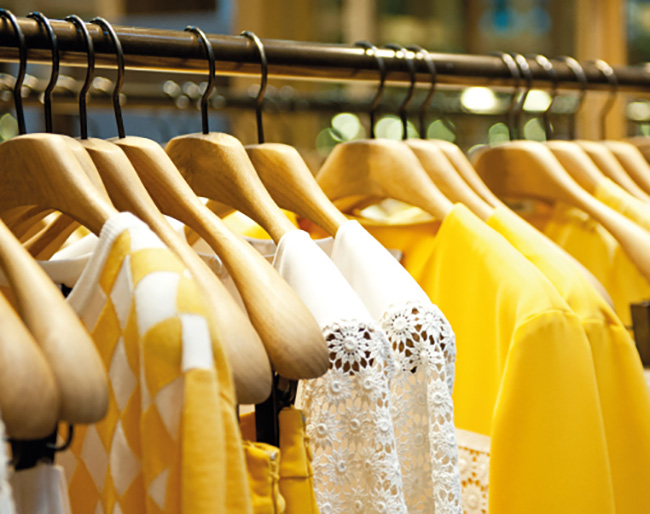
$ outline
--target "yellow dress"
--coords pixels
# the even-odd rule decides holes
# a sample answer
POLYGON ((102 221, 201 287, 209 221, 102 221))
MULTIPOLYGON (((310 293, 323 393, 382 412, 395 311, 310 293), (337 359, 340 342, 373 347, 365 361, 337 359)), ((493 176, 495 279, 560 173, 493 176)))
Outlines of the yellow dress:
POLYGON ((282 409, 279 414, 280 448, 262 443, 249 442, 256 440, 255 423, 255 413, 248 413, 240 416, 240 424, 244 438, 248 439, 244 445, 246 455, 248 475, 254 514, 319 514, 314 491, 312 464, 312 455, 305 429, 304 414, 299 410, 291 407, 282 409))
POLYGON ((504 237, 545 275, 580 319, 591 347, 603 416, 616 503, 617 514, 647 512, 650 499, 646 486, 650 481, 650 394, 646 385, 642 367, 635 345, 625 328, 602 298, 567 258, 540 233, 506 208, 498 207, 486 223, 504 237))
POLYGON ((544 233, 591 271, 606 289, 612 299, 617 314, 627 328, 631 328, 630 303, 637 303, 650 298, 650 284, 632 262, 616 239, 603 227, 582 210, 557 202, 544 229, 544 233))
POLYGON ((72 512, 80 514, 94 513, 151 514, 167 513, 200 514, 209 512, 230 513, 251 513, 242 444, 236 417, 234 388, 224 351, 218 342, 212 320, 208 317, 196 284, 182 264, 143 223, 129 213, 122 213, 110 218, 103 228, 96 248, 68 299, 90 332, 106 367, 109 383, 109 412, 102 421, 88 426, 76 426, 72 448, 56 457, 67 473, 72 512))
POLYGON ((403 252, 402 262, 448 319, 456 335, 457 355, 454 403, 456 425, 461 429, 491 436, 489 511, 498 514, 614 513, 613 490, 602 416, 590 347, 580 321, 545 277, 501 236, 488 227, 462 205, 456 205, 442 222, 399 223, 359 220, 383 245, 403 252))

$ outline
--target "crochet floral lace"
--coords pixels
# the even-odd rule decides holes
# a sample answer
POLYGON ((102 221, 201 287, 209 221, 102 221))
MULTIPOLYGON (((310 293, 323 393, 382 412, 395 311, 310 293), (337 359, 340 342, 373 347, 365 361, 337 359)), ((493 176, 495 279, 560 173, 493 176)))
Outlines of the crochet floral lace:
POLYGON ((488 508, 489 467, 490 451, 490 437, 458 429, 456 430, 459 447, 459 465, 462 488, 462 504, 464 514, 487 514, 488 508))
POLYGON ((391 384, 393 421, 402 471, 405 497, 410 514, 434 512, 433 505, 436 514, 461 514, 461 490, 458 463, 458 453, 455 433, 451 392, 455 357, 455 336, 449 324, 442 313, 435 305, 418 302, 410 302, 389 308, 380 319, 380 323, 388 338, 396 364, 396 370, 391 384))
POLYGON ((330 350, 330 367, 325 376, 300 382, 299 400, 307 420, 307 434, 312 441, 314 483, 320 514, 351 514, 355 513, 374 514, 398 514, 407 512, 402 487, 402 480, 391 414, 390 379, 394 369, 385 335, 373 325, 354 321, 345 321, 327 326, 322 330, 330 350))

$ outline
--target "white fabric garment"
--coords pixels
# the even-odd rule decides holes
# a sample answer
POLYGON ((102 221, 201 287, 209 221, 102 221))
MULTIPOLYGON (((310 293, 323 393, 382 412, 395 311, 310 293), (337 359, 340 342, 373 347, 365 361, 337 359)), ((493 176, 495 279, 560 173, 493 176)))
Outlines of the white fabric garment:
POLYGON ((451 327, 440 310, 432 304, 420 286, 389 252, 356 221, 349 220, 340 227, 334 240, 330 238, 317 242, 331 257, 333 261, 386 333, 397 365, 392 384, 393 418, 407 506, 411 514, 433 512, 431 505, 435 506, 435 514, 456 514, 461 512, 461 489, 458 465, 458 452, 453 417, 453 405, 451 394, 453 386, 455 355, 455 337, 451 327))
POLYGON ((308 435, 312 442, 315 492, 321 514, 376 513, 407 513, 391 415, 390 378, 394 368, 385 334, 377 325, 350 286, 323 251, 318 248, 305 231, 295 230, 287 233, 279 243, 273 263, 280 274, 295 290, 319 323, 330 349, 330 370, 322 377, 301 382, 297 402, 306 415, 308 435))
POLYGON ((11 477, 10 481, 13 491, 17 514, 70 514, 71 512, 68 496, 67 487, 63 469, 59 466, 43 463, 31 468, 15 472, 11 477))
POLYGON ((9 478, 9 459, 6 453, 5 434, 4 425, 0 417, 0 514, 15 514, 15 509, 13 500, 11 487, 8 482, 9 478))

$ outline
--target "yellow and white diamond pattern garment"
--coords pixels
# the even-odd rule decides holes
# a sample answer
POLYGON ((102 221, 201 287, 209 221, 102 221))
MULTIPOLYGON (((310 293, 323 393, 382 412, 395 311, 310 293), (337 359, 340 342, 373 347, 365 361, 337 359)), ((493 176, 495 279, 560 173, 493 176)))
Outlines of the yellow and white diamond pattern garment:
POLYGON ((228 365, 195 283, 183 265, 144 224, 128 213, 122 213, 110 219, 102 230, 96 250, 68 299, 91 333, 104 362, 109 379, 110 396, 108 414, 99 424, 77 428, 71 449, 57 459, 66 469, 73 514, 97 514, 251 512, 243 452, 236 419, 234 391, 228 365))

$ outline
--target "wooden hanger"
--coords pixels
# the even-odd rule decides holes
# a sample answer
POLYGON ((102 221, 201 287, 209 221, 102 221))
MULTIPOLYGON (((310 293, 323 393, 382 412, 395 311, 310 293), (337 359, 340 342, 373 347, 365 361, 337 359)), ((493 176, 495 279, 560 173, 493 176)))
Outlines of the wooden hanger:
MULTIPOLYGON (((317 174, 318 183, 327 196, 332 200, 358 195, 392 198, 417 206, 441 221, 451 210, 453 205, 440 191, 431 180, 415 155, 408 147, 398 141, 379 139, 369 139, 342 143, 334 147, 317 174)), ((374 112, 382 92, 385 79, 385 69, 382 58, 377 55, 377 49, 368 43, 362 42, 357 44, 370 49, 376 60, 381 74, 379 90, 371 105, 371 137, 374 137, 374 112)), ((400 109, 405 114, 404 102, 400 109)))
POLYGON ((4 224, 0 223, 0 264, 10 285, 17 302, 17 310, 43 352, 53 373, 60 396, 58 419, 74 423, 93 423, 102 419, 108 407, 108 389, 105 368, 90 336, 73 310, 65 301, 60 292, 34 260, 13 236, 4 224))
POLYGON ((646 136, 633 136, 635 137, 626 138, 626 141, 634 145, 641 153, 646 160, 646 161, 650 162, 650 137, 646 136))
POLYGON ((432 142, 425 140, 416 140, 412 139, 404 142, 414 153, 422 166, 437 187, 450 201, 464 204, 481 219, 485 221, 492 215, 494 209, 473 190, 459 175, 453 165, 442 150, 432 142))
MULTIPOLYGON (((60 419, 74 423, 91 423, 100 420, 106 412, 108 399, 106 375, 103 364, 90 337, 80 321, 42 270, 31 258, 21 258, 20 254, 29 255, 8 232, 2 234, 2 263, 6 275, 18 300, 21 317, 43 350, 53 371, 61 397, 60 419)), ((31 205, 64 212, 97 234, 111 215, 118 213, 97 191, 83 171, 70 148, 75 142, 71 138, 50 134, 31 134, 18 136, 0 144, 0 158, 3 164, 0 174, 0 210, 31 205)), ((21 67, 26 64, 26 50, 22 45, 19 49, 21 67)), ((42 23, 43 15, 33 14, 42 23)), ((46 94, 46 103, 52 100, 46 94)), ((52 29, 46 24, 48 32, 52 29)))
MULTIPOLYGON (((635 183, 615 156, 610 148, 601 141, 597 142, 576 139, 575 143, 585 151, 604 175, 609 178, 635 197, 646 202, 650 202, 650 196, 635 183)), ((617 94, 618 82, 614 70, 604 61, 599 59, 591 62, 607 79, 611 87, 609 98, 605 103, 600 112, 600 140, 606 140, 606 125, 607 115, 613 106, 617 94)), ((580 63, 570 58, 564 58, 582 84, 582 96, 587 88, 587 77, 580 63)), ((580 100, 576 113, 583 104, 580 100)))
POLYGON ((589 156, 603 173, 606 176, 615 182, 633 196, 647 203, 650 203, 650 196, 638 186, 636 182, 628 175, 625 169, 615 156, 608 146, 600 142, 579 140, 575 143, 580 146, 589 156))
POLYGON ((650 280, 650 242, 643 230, 620 214, 602 204, 580 186, 567 172, 548 147, 540 143, 528 141, 515 141, 490 148, 478 155, 475 165, 476 170, 490 188, 500 196, 515 198, 527 197, 534 198, 551 203, 558 201, 580 208, 601 224, 615 237, 646 279, 650 280))
POLYGON ((545 144, 572 178, 585 190, 593 195, 599 184, 603 182, 605 177, 601 170, 582 147, 573 141, 565 141, 554 140, 545 142, 545 144))
MULTIPOLYGON (((276 243, 288 232, 296 229, 269 195, 254 168, 242 144, 235 137, 221 133, 209 133, 207 125, 207 97, 204 93, 202 100, 203 133, 178 137, 171 140, 165 149, 196 194, 225 204, 242 212, 254 220, 266 230, 276 243)), ((261 124, 261 105, 266 85, 266 73, 262 72, 262 85, 257 97, 258 131, 260 144, 263 141, 263 128, 261 124)), ((266 63, 263 48, 257 37, 245 32, 258 43, 263 69, 266 63)))
MULTIPOLYGON (((183 262, 195 278, 211 310, 211 316, 215 321, 219 341, 226 349, 235 384, 238 402, 243 404, 261 402, 269 396, 271 385, 271 372, 269 360, 260 339, 247 318, 218 278, 166 220, 146 190, 131 162, 119 145, 112 142, 87 137, 85 91, 82 87, 80 98, 81 144, 85 150, 78 157, 86 169, 98 172, 111 197, 120 210, 130 211, 144 221, 183 262)), ((118 38, 109 23, 100 18, 91 21, 100 25, 110 36, 116 48, 118 64, 118 78, 113 92, 114 106, 120 139, 115 142, 124 141, 124 128, 119 100, 124 71, 122 49, 118 38)), ((89 60, 85 84, 90 84, 94 61, 92 42, 82 21, 78 19, 70 19, 80 30, 86 41, 89 60)), ((128 138, 131 145, 153 144, 166 159, 164 152, 156 143, 145 140, 140 144, 140 138, 128 138)))
POLYGON ((414 153, 431 179, 444 195, 453 202, 463 203, 482 219, 487 220, 492 213, 494 209, 486 202, 460 177, 455 168, 446 155, 436 144, 431 141, 426 140, 426 132, 425 113, 435 94, 437 71, 429 52, 418 46, 410 46, 410 50, 415 52, 416 57, 421 55, 429 69, 431 76, 431 86, 429 92, 418 109, 419 117, 419 140, 409 139, 403 141, 414 153))
POLYGON ((293 379, 314 378, 325 372, 328 365, 327 349, 317 324, 295 293, 266 260, 247 243, 228 230, 221 220, 205 206, 192 190, 174 164, 160 147, 145 149, 142 141, 132 145, 134 138, 126 138, 117 142, 134 165, 140 178, 160 210, 186 224, 202 237, 222 259, 234 281, 245 304, 249 315, 265 346, 273 367, 282 376, 293 379), (158 151, 166 156, 164 161, 158 151))
MULTIPOLYGON (((260 88, 256 100, 256 117, 258 132, 258 144, 244 147, 266 190, 278 205, 316 223, 332 236, 336 236, 337 229, 348 220, 334 205, 321 190, 313 175, 296 149, 288 145, 264 142, 264 135, 262 119, 262 104, 267 82, 267 63, 263 45, 260 39, 250 31, 241 34, 250 38, 257 46, 262 68, 262 76, 260 88)), ((214 212, 225 211, 222 207, 217 205, 213 201, 209 204, 214 212)))
POLYGON ((608 140, 602 142, 614 155, 627 173, 638 186, 642 188, 645 193, 650 193, 650 165, 637 146, 628 141, 620 141, 608 140))
POLYGON ((318 185, 313 175, 296 149, 288 145, 272 143, 265 143, 257 145, 246 145, 246 151, 265 187, 275 202, 281 207, 296 213, 302 217, 310 220, 320 226, 331 236, 335 236, 338 228, 348 220, 333 204, 318 185))
POLYGON ((40 439, 52 433, 59 418, 60 398, 54 376, 42 352, 34 339, 4 296, 0 294, 0 324, 3 328, 0 332, 0 410, 7 435, 15 439, 40 439))
POLYGON ((458 146, 450 142, 442 140, 427 140, 439 148, 443 152, 462 178, 480 197, 492 207, 504 206, 503 202, 492 192, 482 180, 467 157, 458 146))
MULTIPOLYGON (((274 369, 286 379, 317 378, 326 371, 329 364, 327 346, 316 322, 298 296, 267 261, 245 241, 229 231, 222 221, 201 202, 172 160, 159 145, 142 139, 126 138, 117 141, 135 167, 143 183, 161 211, 183 222, 200 235, 220 256, 237 286, 252 322, 262 339, 274 369)), ((179 152, 171 152, 182 163, 186 161, 185 151, 193 151, 195 141, 204 150, 218 152, 219 145, 208 144, 209 137, 202 141, 198 137, 188 136, 184 145, 178 137, 173 145, 179 152)), ((205 132, 207 130, 207 98, 213 85, 214 59, 213 53, 210 62, 211 71, 209 85, 202 99, 202 115, 205 132)), ((201 162, 208 167, 205 171, 218 175, 222 165, 212 152, 210 160, 203 154, 201 162)), ((234 155, 244 156, 252 175, 259 181, 241 144, 236 142, 234 155)), ((283 214, 285 222, 273 232, 277 236, 294 227, 283 214)), ((213 48, 199 29, 192 29, 200 38, 210 55, 213 48)), ((186 168, 185 173, 192 186, 197 186, 196 176, 186 168)), ((223 137, 222 141, 233 143, 234 138, 223 137)), ((210 189, 213 184, 205 177, 210 189)), ((221 177, 216 176, 217 183, 221 182, 221 177)), ((228 157, 227 151, 221 157, 228 157)), ((241 174, 243 182, 248 182, 241 174)), ((224 165, 237 165, 231 162, 224 165)))

